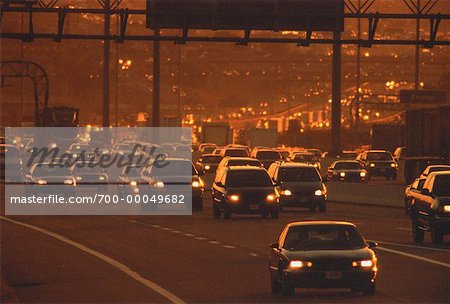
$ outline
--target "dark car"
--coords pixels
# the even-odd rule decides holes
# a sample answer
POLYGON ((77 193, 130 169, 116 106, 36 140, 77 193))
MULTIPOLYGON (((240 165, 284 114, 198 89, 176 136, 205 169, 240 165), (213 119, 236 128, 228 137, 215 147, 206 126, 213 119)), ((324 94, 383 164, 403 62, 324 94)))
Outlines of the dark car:
POLYGON ((247 149, 243 148, 223 148, 220 155, 223 157, 228 157, 226 156, 233 157, 249 157, 247 149))
POLYGON ((149 185, 141 177, 142 171, 148 166, 141 164, 134 164, 132 165, 126 165, 122 170, 117 180, 118 182, 118 190, 119 194, 123 196, 128 195, 135 195, 140 193, 140 187, 145 187, 149 185))
POLYGON ((295 152, 290 158, 290 159, 292 162, 303 163, 311 164, 319 170, 321 169, 321 164, 319 159, 314 155, 308 152, 295 152))
POLYGON ((257 149, 256 151, 252 152, 252 158, 258 159, 262 164, 263 164, 264 168, 268 169, 272 163, 283 160, 279 152, 273 149, 257 149))
POLYGON ((405 191, 404 202, 404 206, 405 214, 409 214, 410 213, 410 209, 415 196, 421 195, 421 191, 425 182, 426 178, 416 178, 411 184, 406 186, 405 191))
POLYGON ((270 214, 272 218, 278 218, 279 210, 279 195, 266 170, 260 167, 244 166, 233 166, 225 169, 222 175, 217 175, 212 187, 213 209, 213 214, 215 218, 219 218, 223 212, 225 218, 231 218, 231 213, 248 214, 260 213, 265 219, 270 214))
POLYGON ((441 244, 443 241, 444 235, 450 234, 450 172, 446 171, 447 172, 435 172, 428 175, 425 181, 420 195, 414 196, 410 209, 410 216, 412 220, 412 231, 414 243, 422 243, 424 239, 424 235, 425 231, 430 231, 432 240, 434 244, 441 244))
POLYGON ((326 176, 327 180, 332 181, 349 181, 362 182, 366 182, 368 177, 368 172, 359 162, 355 161, 347 160, 349 161, 336 161, 329 166, 327 170, 326 176))
POLYGON ((204 154, 203 156, 199 158, 195 165, 197 170, 199 171, 203 171, 206 173, 215 173, 220 162, 221 162, 222 158, 220 155, 212 154, 204 154))
POLYGON ((74 176, 78 186, 88 187, 103 188, 108 184, 109 179, 106 171, 100 167, 97 163, 86 163, 78 162, 73 165, 71 169, 72 171, 72 175, 74 176))
POLYGON ((318 171, 313 165, 298 163, 284 163, 278 162, 271 165, 268 171, 280 194, 280 208, 287 207, 306 207, 313 211, 317 209, 322 212, 326 210, 326 196, 327 198, 326 188, 318 171))
POLYGON ((448 165, 444 165, 440 164, 442 165, 431 165, 427 166, 423 172, 422 173, 420 177, 422 178, 426 178, 429 174, 433 172, 450 171, 450 166, 448 165))
MULTIPOLYGON (((200 174, 196 169, 190 160, 179 158, 167 158, 163 161, 168 165, 164 166, 149 166, 141 172, 141 177, 145 184, 160 189, 160 192, 164 192, 167 187, 165 185, 186 185, 190 184, 192 188, 192 206, 193 210, 202 210, 203 204, 204 183, 200 177, 200 174), (188 171, 192 173, 190 176, 185 175, 188 171)), ((169 194, 177 194, 172 192, 169 194)))
POLYGON ((51 162, 35 163, 25 177, 26 189, 27 195, 38 194, 42 193, 49 194, 54 194, 58 193, 73 196, 75 192, 76 182, 71 170, 65 164, 61 164, 53 161, 51 162))
POLYGON ((309 222, 296 222, 288 224, 280 235, 278 242, 271 245, 271 251, 269 261, 270 280, 272 293, 282 293, 286 295, 294 294, 296 287, 311 288, 349 288, 353 292, 361 291, 366 295, 373 295, 375 291, 375 282, 377 274, 377 259, 373 249, 377 244, 373 242, 366 242, 354 224, 346 222, 320 221, 311 221, 309 222))
POLYGON ((357 160, 367 171, 369 175, 369 179, 373 176, 384 176, 387 180, 392 179, 396 180, 397 176, 398 166, 394 159, 389 151, 381 150, 368 150, 370 151, 365 151, 358 155, 357 160))

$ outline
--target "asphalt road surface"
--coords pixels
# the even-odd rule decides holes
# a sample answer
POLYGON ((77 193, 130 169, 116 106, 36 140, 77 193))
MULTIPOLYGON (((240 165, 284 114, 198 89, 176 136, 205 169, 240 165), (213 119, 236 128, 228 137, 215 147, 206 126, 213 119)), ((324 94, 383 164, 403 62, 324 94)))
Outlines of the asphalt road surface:
POLYGON ((444 245, 437 247, 432 245, 428 233, 424 245, 416 246, 411 241, 410 222, 401 209, 351 205, 329 202, 327 211, 322 213, 305 210, 287 210, 280 214, 280 219, 263 219, 255 215, 235 216, 230 220, 212 218, 211 201, 208 197, 204 204, 204 210, 189 216, 32 216, 1 217, 1 272, 4 286, 7 282, 9 296, 19 302, 197 302, 338 302, 348 303, 375 302, 432 302, 450 302, 450 238, 446 237, 444 245), (379 263, 379 273, 376 296, 368 297, 342 289, 319 290, 315 289, 297 289, 295 296, 287 297, 270 294, 268 267, 269 244, 275 241, 285 225, 294 220, 345 220, 355 223, 367 239, 380 242, 376 250, 379 263))

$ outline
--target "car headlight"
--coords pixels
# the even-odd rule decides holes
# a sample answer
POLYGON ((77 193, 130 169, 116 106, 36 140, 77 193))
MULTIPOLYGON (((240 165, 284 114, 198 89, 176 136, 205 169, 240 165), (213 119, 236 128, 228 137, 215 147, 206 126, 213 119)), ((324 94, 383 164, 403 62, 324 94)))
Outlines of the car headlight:
POLYGON ((346 175, 346 173, 345 172, 340 172, 339 174, 341 177, 345 177, 346 175))
POLYGON ((209 170, 210 169, 210 165, 205 165, 205 170, 209 170))
POLYGON ((139 188, 135 187, 137 188, 133 188, 133 192, 135 193, 139 193, 139 188))
POLYGON ((317 196, 320 196, 324 194, 322 190, 320 189, 317 190, 313 193, 317 196))
POLYGON ((286 196, 288 196, 292 195, 292 192, 288 189, 284 190, 281 192, 281 193, 286 196))
POLYGON ((319 164, 315 163, 312 165, 317 168, 319 166, 317 165, 319 164))
POLYGON ((366 177, 366 172, 360 172, 360 177, 366 177))
POLYGON ((193 181, 192 183, 192 187, 195 188, 200 188, 202 185, 203 184, 199 181, 193 181))
POLYGON ((234 194, 236 195, 231 195, 229 196, 229 200, 235 202, 239 201, 240 199, 239 195, 234 194))
POLYGON ((395 163, 391 163, 391 165, 389 165, 393 168, 396 168, 397 166, 397 164, 395 163))
POLYGON ((158 181, 154 183, 154 186, 157 188, 163 188, 165 186, 163 182, 162 181, 158 181))
POLYGON ((137 182, 135 181, 131 181, 130 184, 130 186, 135 187, 137 186, 137 182))
POLYGON ((104 181, 105 180, 105 176, 99 176, 99 180, 104 181))
POLYGON ((43 185, 47 184, 47 181, 45 180, 39 180, 36 182, 40 185, 43 185))
POLYGON ((444 205, 443 208, 444 212, 450 212, 450 205, 444 205))
POLYGON ((267 195, 266 199, 268 202, 272 202, 276 200, 277 197, 276 194, 272 194, 274 193, 267 195))
POLYGON ((354 267, 371 268, 375 266, 375 264, 376 260, 363 260, 359 261, 353 261, 352 264, 353 268, 354 267))
POLYGON ((81 176, 77 176, 76 179, 77 180, 82 180, 82 177, 81 176))
POLYGON ((297 269, 302 268, 306 266, 308 267, 312 267, 313 263, 309 261, 307 262, 305 262, 297 260, 294 260, 289 263, 289 267, 292 268, 297 269))
POLYGON ((376 164, 374 163, 370 163, 370 167, 372 167, 372 168, 376 166, 376 164))
POLYGON ((64 184, 71 185, 73 184, 73 180, 69 179, 65 180, 64 179, 64 184))

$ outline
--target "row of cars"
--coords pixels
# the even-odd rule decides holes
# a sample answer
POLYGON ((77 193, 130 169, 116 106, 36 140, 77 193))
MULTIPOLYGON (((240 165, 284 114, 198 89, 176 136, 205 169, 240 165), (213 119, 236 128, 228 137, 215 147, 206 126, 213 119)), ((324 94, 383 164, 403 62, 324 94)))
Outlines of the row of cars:
POLYGON ((412 224, 412 233, 413 241, 417 243, 422 243, 427 231, 431 232, 431 237, 434 244, 441 244, 445 235, 450 234, 450 166, 443 164, 441 165, 431 165, 427 167, 419 177, 406 187, 404 203, 405 213, 410 216, 412 224))

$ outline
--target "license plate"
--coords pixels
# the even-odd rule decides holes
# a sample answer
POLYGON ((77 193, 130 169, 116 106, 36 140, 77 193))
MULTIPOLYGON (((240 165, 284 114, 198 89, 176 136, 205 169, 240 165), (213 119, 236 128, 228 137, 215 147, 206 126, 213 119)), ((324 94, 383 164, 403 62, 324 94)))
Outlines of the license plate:
POLYGON ((328 279, 334 280, 338 279, 342 279, 342 272, 338 271, 326 271, 325 274, 325 278, 328 279))

